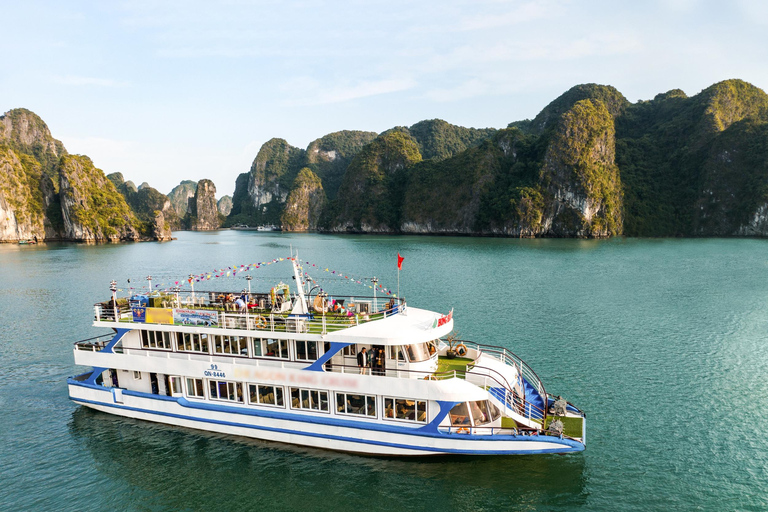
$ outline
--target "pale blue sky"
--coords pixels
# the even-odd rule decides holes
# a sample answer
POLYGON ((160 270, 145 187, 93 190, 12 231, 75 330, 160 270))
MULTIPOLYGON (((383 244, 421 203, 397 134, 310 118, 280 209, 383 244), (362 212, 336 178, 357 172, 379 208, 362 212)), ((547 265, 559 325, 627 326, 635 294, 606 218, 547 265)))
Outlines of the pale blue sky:
POLYGON ((768 2, 753 0, 722 2, 688 0, 631 2, 611 1, 380 1, 338 2, 306 1, 148 2, 2 0, 0 4, 2 66, 0 70, 0 112, 21 106, 37 112, 72 153, 88 154, 105 173, 119 171, 137 184, 146 181, 165 194, 182 179, 212 178, 220 195, 232 193, 237 174, 247 171, 261 144, 273 137, 283 137, 298 148, 325 134, 342 129, 381 131, 396 125, 410 125, 422 119, 441 118, 458 125, 502 128, 512 121, 533 117, 549 102, 575 84, 593 82, 614 85, 632 102, 678 87, 690 95, 726 78, 742 78, 766 90, 768 83, 768 2))

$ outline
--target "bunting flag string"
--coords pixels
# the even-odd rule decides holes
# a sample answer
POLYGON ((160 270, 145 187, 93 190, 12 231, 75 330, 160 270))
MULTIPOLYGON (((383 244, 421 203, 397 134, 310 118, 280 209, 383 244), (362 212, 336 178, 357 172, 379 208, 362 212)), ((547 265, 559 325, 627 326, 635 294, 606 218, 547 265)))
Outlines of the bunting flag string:
MULTIPOLYGON (((186 284, 192 287, 192 283, 200 283, 222 278, 235 277, 240 274, 266 267, 273 264, 294 259, 290 257, 276 258, 271 260, 247 264, 235 265, 196 274, 191 274, 185 279, 174 279, 151 285, 154 291, 167 290, 172 287, 183 289, 186 284)), ((358 284, 373 290, 374 285, 366 282, 367 278, 356 276, 326 267, 319 266, 308 261, 303 261, 307 266, 333 276, 341 282, 348 282, 358 284)), ((392 296, 397 297, 396 291, 384 287, 381 283, 375 283, 376 290, 392 296)), ((318 281, 310 276, 303 268, 299 261, 299 268, 304 278, 318 285, 318 281)), ((146 289, 146 286, 131 288, 133 290, 146 289)))

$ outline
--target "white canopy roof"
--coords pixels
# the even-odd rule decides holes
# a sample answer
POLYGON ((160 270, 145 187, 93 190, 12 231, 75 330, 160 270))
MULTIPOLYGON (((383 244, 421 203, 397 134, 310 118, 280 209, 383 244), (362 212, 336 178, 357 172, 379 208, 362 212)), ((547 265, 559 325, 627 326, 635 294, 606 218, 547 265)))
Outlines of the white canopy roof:
POLYGON ((408 307, 406 312, 393 315, 383 319, 368 322, 329 334, 324 338, 330 341, 378 345, 401 345, 425 342, 445 336, 453 330, 453 319, 439 313, 412 307, 408 307), (443 324, 439 326, 435 325, 443 318, 443 324))

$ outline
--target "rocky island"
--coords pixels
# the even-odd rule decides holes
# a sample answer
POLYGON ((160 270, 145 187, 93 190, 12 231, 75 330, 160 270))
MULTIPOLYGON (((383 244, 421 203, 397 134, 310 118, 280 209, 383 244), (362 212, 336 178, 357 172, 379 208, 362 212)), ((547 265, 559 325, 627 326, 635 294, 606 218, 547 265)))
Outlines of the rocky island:
POLYGON ((249 170, 236 178, 234 195, 216 199, 213 181, 183 181, 166 196, 144 183, 139 188, 116 172, 106 177, 87 157, 69 155, 40 118, 24 108, 13 110, 0 117, 0 241, 28 239, 94 241, 169 239, 173 229, 207 230, 238 225, 278 225, 284 230, 338 233, 409 233, 531 237, 688 236, 768 236, 768 94, 741 79, 719 82, 689 98, 682 90, 671 90, 647 101, 630 102, 614 87, 594 84, 576 85, 546 106, 534 119, 512 122, 505 128, 466 129, 435 118, 378 133, 346 130, 325 135, 302 149, 276 137, 263 144, 249 170))

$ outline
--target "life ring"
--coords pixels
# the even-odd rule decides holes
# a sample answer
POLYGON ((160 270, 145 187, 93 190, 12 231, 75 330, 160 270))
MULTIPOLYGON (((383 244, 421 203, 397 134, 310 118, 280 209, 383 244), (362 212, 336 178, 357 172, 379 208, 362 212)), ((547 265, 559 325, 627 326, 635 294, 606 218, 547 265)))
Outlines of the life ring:
POLYGON ((460 427, 462 428, 457 429, 457 433, 460 434, 469 434, 470 432, 469 428, 464 427, 460 427))
POLYGON ((437 378, 433 375, 428 375, 424 377, 424 380, 437 380, 437 378))
POLYGON ((268 323, 265 317, 259 315, 256 319, 255 325, 256 329, 264 329, 267 327, 268 323))
POLYGON ((467 355, 468 351, 468 350, 465 344, 461 343, 461 344, 457 345, 454 350, 459 357, 463 357, 467 355))

